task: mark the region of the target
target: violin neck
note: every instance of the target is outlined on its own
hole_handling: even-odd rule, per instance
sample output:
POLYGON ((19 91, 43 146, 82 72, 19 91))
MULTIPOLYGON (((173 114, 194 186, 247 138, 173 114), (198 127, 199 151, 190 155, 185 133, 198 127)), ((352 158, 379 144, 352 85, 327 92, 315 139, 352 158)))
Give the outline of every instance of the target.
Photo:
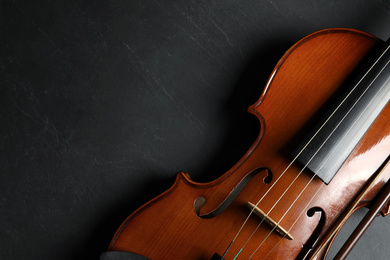
POLYGON ((389 101, 390 97, 390 40, 380 46, 368 59, 364 66, 358 69, 345 83, 340 90, 325 107, 318 113, 322 115, 316 118, 315 126, 309 130, 306 138, 300 142, 292 155, 301 164, 310 170, 321 179, 324 183, 329 184, 332 179, 380 113, 389 101))

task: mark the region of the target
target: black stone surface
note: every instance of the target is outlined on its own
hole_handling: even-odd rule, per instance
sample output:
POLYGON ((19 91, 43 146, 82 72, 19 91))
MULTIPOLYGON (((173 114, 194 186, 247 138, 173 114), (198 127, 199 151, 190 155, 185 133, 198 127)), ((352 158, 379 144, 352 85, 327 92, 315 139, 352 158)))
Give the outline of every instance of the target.
MULTIPOLYGON (((99 254, 105 251, 116 229, 132 211, 171 186, 178 171, 188 171, 194 180, 204 182, 217 178, 239 160, 257 136, 258 126, 256 119, 246 113, 246 108, 257 100, 273 67, 289 46, 308 34, 324 28, 341 27, 360 29, 383 39, 390 37, 390 3, 386 0, 320 0, 280 1, 250 0, 180 1, 176 0, 154 1, 137 0, 125 1, 101 0, 87 1, 5 1, 0 3, 0 259, 98 259, 99 254)), ((388 245, 390 230, 390 219, 379 218, 371 227, 351 254, 349 259, 387 259, 390 252, 388 245)))

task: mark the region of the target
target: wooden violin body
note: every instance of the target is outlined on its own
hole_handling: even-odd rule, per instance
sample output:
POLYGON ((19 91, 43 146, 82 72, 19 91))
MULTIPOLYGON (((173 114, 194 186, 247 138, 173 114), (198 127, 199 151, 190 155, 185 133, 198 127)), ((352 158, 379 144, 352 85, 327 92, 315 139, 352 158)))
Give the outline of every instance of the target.
POLYGON ((317 178, 313 178, 313 173, 296 163, 290 164, 292 160, 285 151, 290 149, 294 141, 319 113, 362 61, 381 41, 370 35, 358 31, 345 29, 329 29, 312 34, 298 42, 284 55, 275 68, 260 99, 248 110, 260 121, 260 134, 249 150, 233 168, 214 181, 202 184, 192 181, 186 173, 179 173, 174 184, 170 189, 144 205, 126 219, 112 239, 109 250, 134 252, 154 260, 163 259, 212 259, 214 254, 223 255, 234 238, 250 212, 247 202, 255 204, 263 198, 257 206, 292 235, 292 239, 288 239, 263 222, 254 234, 253 232, 262 219, 252 213, 223 259, 232 260, 239 253, 237 259, 300 259, 321 258, 325 253, 328 242, 339 229, 339 224, 354 210, 371 202, 390 176, 390 167, 383 166, 390 153, 390 105, 387 104, 328 185, 317 178), (372 184, 361 194, 370 179, 372 184))

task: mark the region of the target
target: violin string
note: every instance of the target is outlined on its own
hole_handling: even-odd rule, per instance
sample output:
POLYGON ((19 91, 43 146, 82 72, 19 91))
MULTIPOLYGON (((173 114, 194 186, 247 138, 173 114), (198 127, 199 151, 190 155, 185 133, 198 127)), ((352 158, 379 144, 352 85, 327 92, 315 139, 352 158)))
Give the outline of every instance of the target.
MULTIPOLYGON (((255 205, 257 207, 258 205, 265 197, 281 178, 287 171, 300 155, 307 147, 312 141, 328 122, 338 110, 341 106, 346 100, 360 84, 372 69, 379 61, 383 56, 389 50, 390 46, 388 46, 375 62, 373 64, 362 77, 355 85, 353 88, 348 94, 336 108, 326 120, 317 131, 300 151, 290 163, 276 180, 270 187, 266 192, 258 201, 255 205)), ((223 258, 227 253, 238 236, 248 221, 250 217, 253 213, 254 211, 254 207, 250 212, 245 220, 234 237, 229 246, 224 253, 222 257, 223 258)), ((265 217, 264 218, 268 217, 268 212, 265 217)), ((275 72, 274 71, 273 76, 277 73, 275 72)), ((242 247, 240 251, 238 254, 242 251, 242 247)), ((279 198, 278 202, 281 199, 279 198)))
MULTIPOLYGON (((280 223, 281 221, 288 212, 292 207, 299 197, 307 187, 312 180, 315 176, 314 174, 309 182, 301 192, 296 200, 291 204, 289 208, 284 214, 282 217, 276 224, 260 244, 257 249, 256 249, 252 255, 258 250, 265 241, 272 233, 280 223)), ((245 246, 249 241, 255 233, 258 230, 265 219, 265 217, 264 217, 261 222, 260 222, 252 233, 249 239, 247 240, 242 248, 246 247, 245 246)), ((272 209, 276 206, 277 203, 275 203, 271 209, 271 210, 268 211, 266 215, 267 216, 271 213, 272 209)), ((296 176, 298 176, 302 173, 304 169, 302 169, 298 175, 296 176)), ((282 195, 280 198, 281 198, 284 196, 282 195)), ((286 235, 285 233, 284 238, 286 235)), ((289 231, 288 232, 289 234, 289 231)))
MULTIPOLYGON (((307 204, 304 208, 306 209, 304 210, 302 210, 298 217, 296 219, 288 230, 287 232, 290 233, 290 232, 301 217, 304 212, 305 212, 307 208, 314 199, 319 192, 324 186, 320 186, 314 194, 307 204)), ((274 246, 268 253, 268 254, 264 256, 263 260, 267 258, 270 253, 275 249, 286 236, 286 233, 274 246)))
MULTIPOLYGON (((269 192, 278 181, 290 167, 295 161, 299 155, 303 152, 304 149, 302 149, 298 154, 291 162, 277 179, 270 187, 266 192, 255 205, 257 207, 258 205, 269 192)), ((229 250, 231 246, 235 241, 242 230, 246 224, 250 217, 253 213, 255 209, 255 206, 250 212, 238 231, 226 250, 223 255, 221 259, 226 255, 229 250)), ((260 224, 264 221, 266 216, 268 216, 267 213, 266 215, 262 220, 260 224)), ((242 247, 240 251, 238 253, 235 258, 238 256, 241 251, 242 251, 243 247, 242 247)), ((311 140, 314 139, 314 135, 311 140)), ((245 244, 249 241, 247 239, 247 241, 245 244)), ((304 147, 305 148, 309 143, 304 147)), ((254 234, 253 232, 251 236, 254 234)))
MULTIPOLYGON (((322 144, 317 150, 316 152, 310 159, 299 173, 298 176, 306 169, 308 165, 311 161, 316 156, 323 146, 333 134, 335 131, 345 119, 352 110, 357 104, 372 85, 378 77, 388 65, 390 63, 390 59, 377 74, 375 78, 371 81, 369 85, 355 102, 353 105, 343 117, 322 144)), ((271 231, 258 247, 252 255, 256 252, 265 241, 280 223, 291 209, 292 207, 303 193, 312 181, 317 174, 314 174, 312 177, 293 202, 271 231)), ((358 119, 361 117, 366 110, 371 104, 373 102, 374 98, 368 103, 368 104, 363 111, 359 114, 358 119)), ((379 94, 380 90, 381 90, 385 87, 390 79, 389 77, 382 85, 379 90, 374 97, 375 97, 379 94)), ((329 154, 327 158, 332 154, 340 143, 338 143, 332 150, 330 154, 329 154)), ((325 159, 320 166, 319 171, 324 166, 327 159, 325 159)), ((279 199, 267 214, 269 214, 277 203, 279 202, 281 198, 279 199)), ((352 124, 352 126, 356 124, 357 120, 352 124)), ((348 133, 351 129, 350 127, 346 133, 348 133)), ((286 190, 282 195, 282 198, 286 192, 286 190)), ((291 183, 290 185, 287 189, 291 188, 291 183)), ((293 182, 297 179, 296 177, 293 182)))
MULTIPOLYGON (((242 247, 240 251, 237 255, 241 252, 259 228, 266 218, 271 212, 278 203, 293 184, 298 178, 301 174, 305 168, 304 167, 290 184, 289 186, 283 193, 279 198, 274 204, 271 208, 265 215, 255 229, 251 234, 242 247)), ((276 225, 270 232, 266 238, 263 240, 266 240, 271 233, 276 229, 277 225, 279 225, 281 220, 276 224, 276 225)), ((316 176, 314 175, 313 174, 312 179, 316 176)), ((292 204, 288 210, 292 207, 293 204, 292 204)), ((261 246, 260 244, 259 248, 261 246)))

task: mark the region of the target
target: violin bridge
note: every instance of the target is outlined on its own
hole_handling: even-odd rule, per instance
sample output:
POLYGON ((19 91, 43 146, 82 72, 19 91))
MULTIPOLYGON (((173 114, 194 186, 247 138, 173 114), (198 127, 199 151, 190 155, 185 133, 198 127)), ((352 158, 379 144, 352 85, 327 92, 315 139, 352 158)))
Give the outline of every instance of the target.
POLYGON ((267 215, 260 209, 254 204, 250 202, 247 202, 247 204, 248 208, 256 214, 256 215, 265 220, 265 222, 269 224, 273 229, 283 237, 285 237, 289 239, 289 240, 293 240, 293 238, 291 234, 282 227, 275 221, 267 215))

